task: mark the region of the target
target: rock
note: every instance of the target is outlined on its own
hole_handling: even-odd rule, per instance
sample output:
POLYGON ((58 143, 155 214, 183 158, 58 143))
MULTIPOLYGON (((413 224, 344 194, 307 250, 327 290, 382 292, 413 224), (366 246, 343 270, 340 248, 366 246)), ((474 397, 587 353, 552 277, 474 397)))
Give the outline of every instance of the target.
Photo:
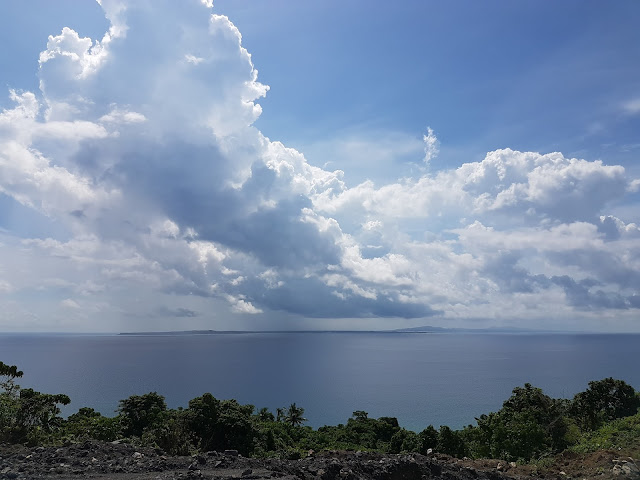
POLYGON ((237 450, 229 449, 224 451, 224 454, 228 456, 235 456, 235 457, 239 456, 239 454, 237 450))
POLYGON ((351 469, 346 469, 344 468, 340 470, 339 475, 340 477, 344 479, 348 479, 353 477, 353 473, 351 469))
POLYGON ((624 474, 631 475, 631 474, 640 475, 640 471, 637 466, 633 463, 624 463, 621 467, 622 470, 624 474))
POLYGON ((426 455, 429 455, 433 453, 433 449, 432 448, 428 448, 426 453, 428 454, 426 455))
MULTIPOLYGON (((247 458, 235 454, 233 450, 222 453, 214 452, 191 456, 159 456, 154 449, 126 444, 115 444, 92 441, 59 449, 47 447, 38 452, 34 450, 1 450, 4 458, 0 463, 0 480, 8 479, 7 473, 11 473, 11 480, 29 480, 33 479, 52 480, 66 480, 86 478, 127 479, 141 478, 159 480, 212 479, 261 480, 280 478, 284 480, 444 480, 509 480, 505 473, 513 465, 502 460, 498 471, 498 461, 484 462, 477 471, 472 460, 455 459, 442 455, 425 456, 418 454, 389 455, 363 451, 358 452, 338 451, 329 452, 318 451, 299 460, 271 458, 267 459, 247 458), (26 455, 31 452, 32 458, 17 459, 22 451, 26 455)), ((635 470, 635 462, 626 460, 616 464, 621 475, 620 480, 631 480, 636 477, 625 472, 635 470)), ((569 473, 568 467, 562 467, 569 473)))
POLYGON ((517 463, 515 462, 511 462, 509 463, 510 467, 515 468, 517 465, 517 463))

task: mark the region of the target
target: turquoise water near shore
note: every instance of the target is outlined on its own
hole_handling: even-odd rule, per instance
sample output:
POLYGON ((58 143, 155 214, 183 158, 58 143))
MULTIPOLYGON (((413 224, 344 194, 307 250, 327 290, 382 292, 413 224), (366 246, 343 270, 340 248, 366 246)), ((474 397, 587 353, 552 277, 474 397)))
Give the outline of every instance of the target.
POLYGON ((365 410, 372 416, 396 416, 404 427, 418 431, 430 424, 458 428, 474 422, 474 417, 499 409, 514 387, 529 382, 555 397, 570 397, 587 387, 588 381, 612 376, 624 380, 640 390, 640 335, 567 334, 353 333, 256 333, 242 334, 155 336, 7 334, 0 335, 0 362, 18 365, 25 373, 20 385, 51 393, 67 393, 73 402, 63 412, 68 415, 83 406, 91 406, 106 415, 113 415, 119 400, 131 395, 156 391, 165 396, 170 407, 187 406, 188 400, 209 391, 220 399, 234 398, 241 402, 273 409, 295 402, 306 409, 305 415, 312 426, 344 423, 354 410, 365 410))

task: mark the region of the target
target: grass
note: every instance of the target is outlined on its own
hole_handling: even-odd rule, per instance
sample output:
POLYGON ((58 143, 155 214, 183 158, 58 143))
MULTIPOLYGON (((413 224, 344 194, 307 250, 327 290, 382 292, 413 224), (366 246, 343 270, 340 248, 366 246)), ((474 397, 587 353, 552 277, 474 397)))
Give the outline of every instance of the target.
POLYGON ((570 448, 570 450, 579 453, 590 453, 598 450, 607 449, 622 451, 626 454, 635 458, 640 455, 640 413, 632 416, 615 420, 604 425, 594 432, 584 435, 577 444, 570 448))

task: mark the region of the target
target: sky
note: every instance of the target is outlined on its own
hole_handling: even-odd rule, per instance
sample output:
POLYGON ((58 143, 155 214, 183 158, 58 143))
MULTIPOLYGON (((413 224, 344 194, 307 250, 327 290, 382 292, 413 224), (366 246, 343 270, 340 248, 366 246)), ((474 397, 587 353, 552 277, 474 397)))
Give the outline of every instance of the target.
POLYGON ((35 0, 0 3, 0 332, 107 332, 169 330, 392 329, 426 325, 481 328, 502 327, 571 331, 640 332, 640 6, 636 0, 543 2, 473 1, 339 2, 162 0, 35 0))

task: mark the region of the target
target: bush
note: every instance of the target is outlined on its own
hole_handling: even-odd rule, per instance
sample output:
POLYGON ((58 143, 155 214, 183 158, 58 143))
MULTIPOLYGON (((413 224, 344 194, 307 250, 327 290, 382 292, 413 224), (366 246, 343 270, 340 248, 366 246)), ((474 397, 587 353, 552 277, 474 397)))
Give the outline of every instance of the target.
POLYGON ((401 429, 392 436, 389 446, 389 453, 406 453, 419 452, 420 448, 420 438, 417 433, 405 429, 401 429))
POLYGON ((177 410, 167 410, 161 414, 160 421, 145 429, 141 438, 144 445, 153 446, 161 449, 169 455, 189 455, 196 451, 193 432, 189 428, 187 416, 184 410, 181 409, 177 410))
POLYGON ((83 407, 76 413, 70 415, 64 424, 64 434, 75 441, 79 441, 87 439, 93 439, 103 441, 113 441, 119 438, 122 434, 122 429, 120 421, 120 417, 105 417, 98 413, 93 408, 83 407))
POLYGON ((635 414, 640 406, 640 397, 636 393, 633 387, 621 380, 617 380, 610 377, 597 381, 591 381, 587 390, 579 393, 574 398, 570 407, 570 413, 584 430, 593 430, 607 422, 635 414))
POLYGON ((213 450, 235 449, 247 457, 254 449, 254 438, 257 433, 251 418, 254 409, 253 405, 241 405, 235 400, 218 400, 208 392, 201 396, 191 400, 188 408, 185 412, 188 427, 193 434, 196 444, 202 451, 213 450))
POLYGON ((434 425, 430 425, 419 433, 420 445, 419 453, 426 455, 429 449, 435 450, 437 446, 438 438, 438 431, 432 426, 434 425))
POLYGON ((467 454, 467 449, 464 441, 460 433, 451 429, 447 426, 441 426, 438 434, 438 438, 436 448, 438 452, 447 454, 453 456, 462 457, 467 454))
POLYGON ((123 434, 128 437, 134 436, 141 437, 145 429, 149 428, 157 424, 164 418, 163 414, 167 409, 164 397, 155 392, 151 392, 140 396, 134 395, 124 400, 120 400, 118 411, 120 415, 123 429, 123 434))
POLYGON ((626 455, 635 457, 640 455, 640 412, 636 415, 620 419, 604 424, 596 430, 580 437, 582 438, 570 450, 580 453, 587 453, 602 449, 624 450, 626 455))

